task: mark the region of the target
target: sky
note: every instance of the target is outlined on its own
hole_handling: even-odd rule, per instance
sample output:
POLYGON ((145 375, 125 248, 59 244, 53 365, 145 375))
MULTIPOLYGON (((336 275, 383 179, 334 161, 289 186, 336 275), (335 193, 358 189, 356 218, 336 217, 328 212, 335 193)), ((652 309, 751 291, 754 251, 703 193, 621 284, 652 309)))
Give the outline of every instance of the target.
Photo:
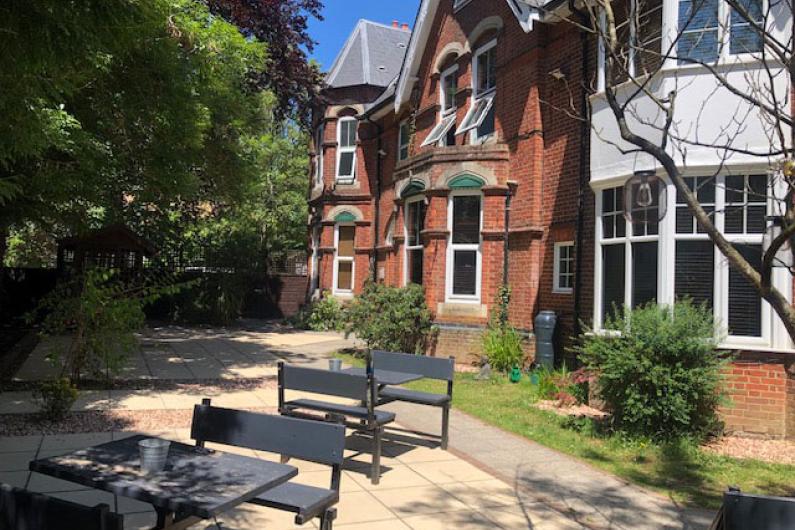
POLYGON ((324 72, 328 70, 354 28, 359 19, 366 19, 389 25, 394 20, 413 26, 420 0, 322 0, 325 5, 323 11, 324 21, 310 20, 309 29, 310 34, 317 43, 312 57, 320 63, 321 68, 324 72))

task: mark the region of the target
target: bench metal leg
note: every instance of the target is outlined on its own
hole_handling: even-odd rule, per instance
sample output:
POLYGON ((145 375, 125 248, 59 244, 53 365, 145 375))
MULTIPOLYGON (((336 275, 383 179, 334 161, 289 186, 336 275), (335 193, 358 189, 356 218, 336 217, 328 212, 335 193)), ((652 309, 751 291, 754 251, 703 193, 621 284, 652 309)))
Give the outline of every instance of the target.
POLYGON ((443 407, 442 416, 442 424, 441 447, 444 451, 448 448, 449 432, 449 422, 450 408, 449 404, 443 407))
POLYGON ((329 508, 323 512, 323 513, 320 517, 320 530, 332 530, 332 525, 337 513, 335 508, 329 508))
POLYGON ((382 426, 378 426, 374 431, 373 436, 373 457, 371 469, 371 483, 374 485, 378 485, 380 480, 380 464, 382 440, 383 428, 382 426))

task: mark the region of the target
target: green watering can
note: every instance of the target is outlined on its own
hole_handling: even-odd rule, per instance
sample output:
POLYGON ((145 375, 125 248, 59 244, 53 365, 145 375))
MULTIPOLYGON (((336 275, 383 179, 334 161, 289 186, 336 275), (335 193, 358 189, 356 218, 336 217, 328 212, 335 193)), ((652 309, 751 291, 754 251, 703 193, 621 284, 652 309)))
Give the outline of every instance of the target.
POLYGON ((518 383, 521 379, 521 371, 519 367, 518 366, 514 366, 511 371, 510 374, 510 381, 513 383, 518 383))

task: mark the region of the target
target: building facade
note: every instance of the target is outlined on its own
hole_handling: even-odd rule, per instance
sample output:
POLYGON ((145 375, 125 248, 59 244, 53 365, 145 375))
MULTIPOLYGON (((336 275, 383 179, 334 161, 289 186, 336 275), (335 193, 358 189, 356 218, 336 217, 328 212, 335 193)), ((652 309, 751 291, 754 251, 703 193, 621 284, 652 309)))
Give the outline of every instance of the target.
MULTIPOLYGON (((730 428, 778 436, 795 434, 795 382, 789 372, 794 350, 790 338, 770 308, 727 263, 695 223, 672 184, 664 183, 667 215, 658 223, 628 225, 623 216, 623 183, 640 169, 665 174, 649 157, 626 153, 603 89, 626 80, 606 79, 604 51, 596 37, 565 21, 575 16, 571 3, 553 0, 543 6, 523 0, 422 0, 413 30, 361 21, 330 71, 316 119, 309 228, 312 236, 311 291, 314 297, 325 291, 344 300, 359 292, 367 279, 392 285, 421 284, 440 331, 430 354, 453 355, 464 364, 478 359, 481 334, 494 308, 503 281, 511 286, 510 320, 532 339, 534 317, 543 309, 557 312, 560 354, 583 322, 598 333, 613 306, 635 306, 653 300, 667 304, 684 295, 708 304, 728 329, 724 347, 738 352, 731 379, 733 406, 725 412, 730 428)), ((707 146, 691 148, 681 162, 694 187, 711 175, 714 185, 699 188, 702 203, 714 209, 717 226, 753 258, 759 255, 773 204, 759 200, 748 190, 768 189, 770 162, 757 156, 719 157, 707 146)), ((626 24, 628 38, 643 38, 664 50, 676 48, 680 29, 716 37, 713 51, 708 37, 678 53, 712 60, 738 81, 763 72, 737 47, 718 45, 734 38, 746 48, 755 44, 738 31, 723 4, 715 3, 718 15, 729 17, 726 25, 681 28, 684 0, 663 0, 643 7, 642 28, 626 24)), ((717 136, 734 123, 725 108, 744 111, 736 96, 716 88, 710 72, 665 57, 666 64, 650 65, 657 73, 651 88, 659 95, 676 88, 682 96, 676 119, 682 130, 699 137, 717 136)), ((752 151, 770 137, 763 120, 750 118, 731 138, 752 151)), ((632 113, 639 125, 658 119, 649 102, 638 97, 632 113)), ((789 271, 776 270, 776 286, 791 295, 793 288, 789 271)), ((655 58, 638 53, 627 65, 648 67, 655 58)), ((778 75, 776 90, 789 93, 789 77, 778 75)), ((776 29, 786 36, 792 20, 776 29)))

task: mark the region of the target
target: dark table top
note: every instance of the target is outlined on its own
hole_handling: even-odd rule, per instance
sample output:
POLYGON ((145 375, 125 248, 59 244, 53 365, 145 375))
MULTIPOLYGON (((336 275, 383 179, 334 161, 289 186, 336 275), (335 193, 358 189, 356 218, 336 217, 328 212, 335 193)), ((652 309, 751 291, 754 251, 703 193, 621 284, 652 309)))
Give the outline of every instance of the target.
MULTIPOLYGON (((377 383, 381 385, 400 385, 423 378, 423 376, 419 374, 408 373, 386 370, 381 370, 376 368, 374 371, 374 376, 377 383)), ((342 372, 354 375, 366 376, 366 368, 350 367, 352 368, 343 369, 342 372)))
POLYGON ((156 507, 177 513, 209 518, 247 501, 274 487, 286 482, 298 474, 295 467, 244 456, 203 449, 181 443, 171 442, 166 468, 163 472, 147 475, 140 470, 138 441, 149 437, 139 435, 87 448, 64 455, 32 461, 29 465, 30 470, 150 503, 156 507))

